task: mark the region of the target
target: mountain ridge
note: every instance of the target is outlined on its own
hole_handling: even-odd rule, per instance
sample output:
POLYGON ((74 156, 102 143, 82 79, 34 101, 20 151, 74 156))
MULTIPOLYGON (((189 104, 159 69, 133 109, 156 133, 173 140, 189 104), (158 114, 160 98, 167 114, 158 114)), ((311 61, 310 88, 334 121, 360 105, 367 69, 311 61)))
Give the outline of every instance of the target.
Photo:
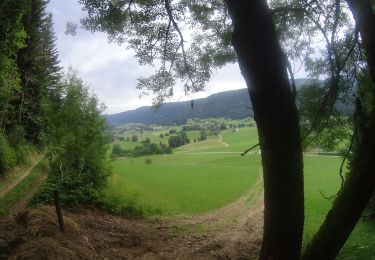
MULTIPOLYGON (((107 122, 111 125, 119 125, 129 123, 140 123, 148 125, 155 124, 163 125, 184 124, 188 118, 197 118, 202 119, 223 117, 233 119, 241 119, 249 117, 253 117, 252 107, 247 87, 241 89, 225 91, 213 94, 207 97, 193 100, 194 104, 192 108, 192 101, 169 102, 162 105, 158 111, 155 111, 152 106, 143 106, 136 109, 109 115, 105 115, 107 122)), ((311 83, 317 82, 322 85, 322 81, 306 78, 299 78, 295 80, 297 89, 304 85, 311 83)))
POLYGON ((233 90, 216 93, 204 98, 197 99, 190 101, 170 102, 162 105, 159 110, 155 111, 152 106, 143 106, 136 109, 109 115, 105 115, 107 122, 112 125, 119 125, 129 123, 142 123, 147 125, 156 124, 164 125, 179 124, 184 124, 188 118, 198 118, 202 119, 207 118, 212 118, 223 117, 235 119, 241 119, 254 116, 251 109, 250 110, 251 104, 247 88, 242 88, 244 89, 233 90))

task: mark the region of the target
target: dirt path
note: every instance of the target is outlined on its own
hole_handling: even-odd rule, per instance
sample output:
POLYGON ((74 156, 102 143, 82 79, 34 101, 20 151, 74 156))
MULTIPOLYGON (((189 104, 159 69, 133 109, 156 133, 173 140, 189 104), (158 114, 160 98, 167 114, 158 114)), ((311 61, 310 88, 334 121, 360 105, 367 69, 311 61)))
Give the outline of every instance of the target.
POLYGON ((219 136, 218 134, 219 140, 218 141, 226 147, 230 147, 228 146, 230 145, 224 142, 222 137, 220 133, 219 136))
POLYGON ((29 175, 32 170, 44 157, 44 155, 39 155, 33 162, 31 166, 25 169, 25 171, 19 176, 15 179, 12 180, 8 183, 4 184, 5 186, 0 192, 0 198, 2 198, 7 193, 15 187, 24 179, 29 175))
POLYGON ((22 198, 7 211, 7 215, 9 216, 18 214, 27 207, 27 205, 34 195, 40 188, 43 183, 46 179, 48 175, 47 169, 46 171, 42 171, 40 175, 36 181, 32 183, 32 184, 29 188, 26 195, 22 197, 22 198))
POLYGON ((220 209, 194 216, 183 216, 153 219, 138 219, 113 216, 96 209, 81 209, 75 212, 63 211, 66 231, 61 233, 57 225, 55 209, 51 206, 46 206, 36 209, 30 209, 15 217, 0 222, 0 228, 3 232, 0 237, 8 242, 10 246, 10 259, 22 258, 27 259, 258 259, 262 238, 263 216, 262 181, 260 177, 252 190, 234 202, 220 209))

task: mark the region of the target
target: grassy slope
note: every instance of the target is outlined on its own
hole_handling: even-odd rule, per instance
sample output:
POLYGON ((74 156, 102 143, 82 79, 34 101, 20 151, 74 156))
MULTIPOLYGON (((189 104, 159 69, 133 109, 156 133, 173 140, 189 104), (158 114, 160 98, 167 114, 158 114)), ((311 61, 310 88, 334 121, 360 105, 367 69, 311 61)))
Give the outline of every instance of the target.
POLYGON ((38 165, 34 167, 29 175, 25 178, 2 198, 0 200, 0 217, 6 215, 11 208, 15 205, 21 203, 24 198, 28 197, 29 193, 34 191, 40 184, 39 180, 43 177, 42 175, 46 173, 48 167, 46 160, 42 160, 38 165))
MULTIPOLYGON (((202 142, 193 143, 180 147, 175 150, 177 152, 236 152, 240 153, 244 151, 250 147, 258 143, 258 139, 257 130, 255 127, 238 128, 238 131, 232 132, 231 130, 227 130, 221 131, 220 135, 223 137, 223 142, 229 144, 229 147, 220 142, 218 136, 209 136, 207 140, 202 142)), ((254 150, 259 150, 258 148, 254 150)))
POLYGON ((249 190, 256 181, 258 177, 260 163, 259 156, 244 157, 229 155, 194 155, 178 154, 174 155, 149 156, 148 158, 152 158, 152 165, 146 165, 143 158, 117 160, 113 164, 115 174, 112 175, 109 182, 110 188, 105 191, 111 197, 121 197, 124 202, 131 200, 136 196, 138 205, 143 208, 155 208, 161 210, 162 215, 191 214, 195 214, 221 207, 233 201, 249 190))
MULTIPOLYGON (((331 196, 337 193, 341 182, 338 172, 339 167, 342 159, 338 157, 322 156, 306 156, 304 160, 305 166, 305 218, 304 241, 304 245, 311 239, 315 232, 318 230, 319 226, 324 219, 330 208, 332 200, 327 200, 320 194, 319 190, 327 197, 331 196)), ((375 259, 375 224, 374 220, 371 221, 362 219, 357 225, 343 249, 341 251, 339 257, 341 259, 375 259)))
MULTIPOLYGON (((217 136, 209 137, 206 141, 189 144, 176 149, 173 155, 147 157, 154 159, 151 165, 144 164, 144 158, 130 159, 114 162, 114 174, 110 181, 110 188, 106 191, 112 196, 119 196, 123 202, 137 196, 140 204, 144 207, 151 205, 164 209, 163 214, 197 213, 219 207, 237 198, 251 187, 259 170, 260 162, 259 155, 248 155, 242 160, 237 154, 200 154, 210 152, 240 152, 257 143, 257 128, 240 128, 238 132, 232 132, 228 130, 221 132, 223 141, 230 146, 226 146, 219 142, 217 136), (137 191, 138 195, 134 195, 137 191)), ((340 182, 338 171, 341 159, 337 157, 321 156, 305 156, 304 160, 305 166, 305 221, 304 244, 306 244, 316 231, 328 212, 332 202, 323 198, 319 191, 328 196, 335 194, 339 188, 340 182)), ((340 259, 375 259, 375 222, 363 219, 358 224, 345 246, 340 253, 340 259)))

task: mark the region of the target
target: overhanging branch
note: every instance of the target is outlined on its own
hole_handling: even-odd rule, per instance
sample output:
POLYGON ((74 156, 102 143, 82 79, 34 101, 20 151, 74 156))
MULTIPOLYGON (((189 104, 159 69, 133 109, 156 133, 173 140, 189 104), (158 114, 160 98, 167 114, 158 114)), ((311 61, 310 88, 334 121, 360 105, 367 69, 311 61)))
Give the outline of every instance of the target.
POLYGON ((187 74, 190 82, 191 82, 193 88, 196 90, 198 89, 196 86, 192 76, 191 73, 190 65, 188 64, 187 57, 185 49, 184 44, 185 41, 182 33, 178 25, 173 16, 172 10, 169 0, 166 0, 164 1, 167 14, 174 28, 177 32, 180 38, 180 40, 179 49, 180 47, 182 51, 183 61, 184 59, 184 64, 187 70, 187 74))

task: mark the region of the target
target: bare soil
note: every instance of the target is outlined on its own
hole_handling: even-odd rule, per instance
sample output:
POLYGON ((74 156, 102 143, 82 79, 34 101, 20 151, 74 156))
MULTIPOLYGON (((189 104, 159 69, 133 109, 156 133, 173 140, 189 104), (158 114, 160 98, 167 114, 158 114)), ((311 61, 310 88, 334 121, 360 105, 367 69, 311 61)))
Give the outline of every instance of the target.
POLYGON ((52 206, 45 206, 35 209, 25 210, 0 221, 0 241, 6 242, 9 246, 10 252, 8 256, 12 259, 257 259, 261 244, 263 221, 263 205, 262 196, 258 196, 260 181, 252 191, 234 202, 218 210, 195 216, 183 216, 153 219, 139 219, 113 216, 94 208, 85 208, 78 211, 64 211, 65 233, 60 232, 57 222, 55 210, 52 206))

